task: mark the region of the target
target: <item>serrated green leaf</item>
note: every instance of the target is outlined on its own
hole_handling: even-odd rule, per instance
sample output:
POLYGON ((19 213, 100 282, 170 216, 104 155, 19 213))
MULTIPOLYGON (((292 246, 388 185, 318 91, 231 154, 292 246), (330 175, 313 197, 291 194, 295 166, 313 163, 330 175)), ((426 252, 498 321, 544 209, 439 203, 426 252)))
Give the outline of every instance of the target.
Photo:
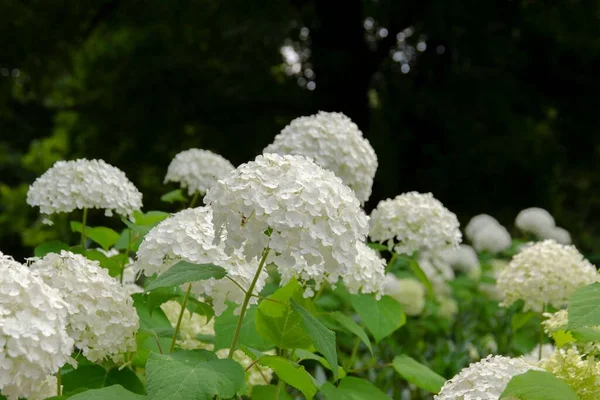
POLYGON ((412 358, 405 355, 399 355, 393 359, 393 367, 404 379, 422 389, 424 389, 434 394, 438 394, 446 379, 436 373, 426 366, 418 362, 412 358))
POLYGON ((63 250, 69 250, 69 246, 61 241, 55 240, 41 244, 34 249, 34 253, 35 257, 42 257, 49 253, 59 253, 63 250))
MULTIPOLYGON (((118 242, 120 235, 113 230, 107 227, 91 227, 87 226, 86 229, 86 237, 100 245, 104 250, 109 250, 111 246, 112 246, 118 242)), ((77 221, 70 221, 71 230, 74 232, 81 233, 83 225, 77 221)))
POLYGON ((362 321, 373 336, 377 342, 391 334, 405 324, 406 317, 402 310, 402 306, 394 299, 388 296, 384 296, 378 301, 371 295, 360 294, 352 297, 352 305, 362 321))
POLYGON ((327 399, 328 400, 390 400, 389 397, 373 384, 365 380, 354 377, 346 377, 340 381, 339 387, 336 387, 329 382, 325 382, 320 389, 327 399))
POLYGON ((139 226, 144 226, 153 227, 170 216, 171 214, 166 212, 160 211, 149 211, 145 213, 138 211, 134 211, 133 215, 135 224, 139 226))
POLYGON ((146 400, 148 396, 136 394, 129 391, 119 385, 114 385, 112 386, 99 389, 88 390, 84 392, 75 395, 68 398, 71 400, 146 400))
POLYGON ((600 326, 600 283, 595 283, 579 289, 569 298, 568 305, 568 329, 575 329, 587 326, 600 326))
MULTIPOLYGON (((326 368, 331 371, 332 370, 331 366, 328 361, 324 358, 307 350, 301 349, 294 349, 295 354, 297 358, 297 362, 300 362, 304 360, 313 360, 318 362, 326 368)), ((338 375, 340 379, 346 377, 346 372, 342 367, 338 365, 337 372, 338 370, 338 375)))
POLYGON ((179 286, 187 283, 204 280, 212 278, 216 279, 220 279, 226 276, 226 270, 219 266, 212 264, 195 264, 184 261, 180 261, 165 272, 157 277, 146 289, 147 292, 159 288, 166 287, 179 286))
POLYGON ((500 399, 537 400, 580 400, 578 396, 569 385, 549 372, 545 371, 531 370, 523 374, 513 377, 501 395, 500 399))
POLYGON ((430 298, 434 298, 434 291, 431 282, 428 277, 421 268, 417 261, 411 259, 409 262, 409 266, 412 271, 417 278, 424 286, 430 298))
POLYGON ((129 368, 114 367, 108 371, 108 373, 106 377, 105 386, 120 385, 127 390, 132 391, 130 392, 143 395, 147 394, 144 385, 134 371, 129 368))
POLYGON ((274 371, 281 380, 301 391, 308 400, 312 399, 317 392, 317 388, 313 382, 313 378, 306 371, 303 366, 297 366, 288 360, 284 358, 276 356, 263 356, 259 359, 258 363, 264 366, 269 367, 274 371))
POLYGON ((283 390, 274 385, 260 385, 258 386, 254 386, 252 390, 252 400, 273 400, 277 398, 280 400, 294 400, 291 396, 283 390))
MULTIPOLYGON (((207 324, 214 316, 214 310, 211 306, 192 297, 189 297, 186 304, 186 308, 190 313, 194 313, 205 316, 207 319, 207 324)), ((182 300, 184 295, 182 292, 182 300)))
POLYGON ((74 369, 67 373, 64 373, 62 377, 63 393, 68 394, 81 388, 94 389, 104 387, 107 371, 102 366, 93 364, 89 365, 80 366, 76 369, 74 369))
POLYGON ((160 197, 161 201, 169 203, 179 202, 183 202, 187 201, 187 199, 183 194, 182 190, 181 189, 177 189, 175 190, 174 190, 164 194, 160 197))
POLYGON ((183 294, 179 286, 175 287, 168 287, 158 288, 153 290, 147 294, 146 302, 148 311, 151 316, 153 311, 160 306, 166 302, 173 299, 181 297, 183 294))
POLYGON ((364 329, 351 319, 347 316, 337 311, 332 313, 331 312, 331 317, 340 325, 350 332, 357 336, 368 348, 371 354, 373 354, 372 346, 370 341, 364 329))
MULTIPOLYGON (((239 339, 239 344, 244 345, 259 350, 268 350, 275 347, 274 343, 266 339, 259 334, 256 329, 255 314, 258 306, 254 305, 247 309, 241 328, 239 339)), ((214 327, 215 331, 215 350, 217 350, 230 347, 238 321, 239 316, 233 314, 236 304, 229 304, 228 309, 215 319, 214 327)))

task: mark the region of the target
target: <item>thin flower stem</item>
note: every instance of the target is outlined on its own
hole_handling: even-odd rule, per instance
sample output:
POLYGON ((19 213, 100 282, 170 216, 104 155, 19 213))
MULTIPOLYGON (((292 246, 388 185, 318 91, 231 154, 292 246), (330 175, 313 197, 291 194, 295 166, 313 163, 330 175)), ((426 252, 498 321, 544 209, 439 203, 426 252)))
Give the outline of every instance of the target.
POLYGON ((246 294, 247 292, 241 285, 232 278, 230 276, 226 275, 225 278, 229 279, 232 282, 244 293, 246 294))
POLYGON ((82 226, 81 235, 81 246, 85 249, 86 230, 87 218, 88 210, 87 208, 83 208, 82 226))
POLYGON ((313 302, 314 304, 321 295, 324 291, 327 285, 327 283, 325 282, 323 282, 320 288, 313 299, 313 302))
POLYGON ((170 352, 173 352, 175 348, 177 337, 180 329, 181 323, 186 307, 187 302, 191 291, 192 286, 190 282, 183 301, 181 306, 181 310, 179 314, 178 319, 172 341, 170 349, 170 352))
POLYGON ((544 334, 543 319, 543 315, 545 311, 546 306, 544 304, 540 313, 540 333, 539 342, 538 357, 538 361, 541 361, 542 357, 542 347, 544 340, 544 334))
POLYGON ((196 191, 193 196, 189 204, 188 208, 193 208, 195 206, 200 194, 200 192, 196 191))
POLYGON ((351 369, 354 363, 360 344, 360 340, 358 337, 355 342, 354 346, 352 350, 350 358, 348 363, 346 369, 349 370, 351 369))
POLYGON ((237 346, 244 317, 247 310, 247 307, 255 286, 257 282, 261 272, 263 268, 270 249, 267 246, 264 251, 255 275, 247 291, 241 308, 239 317, 235 332, 230 346, 228 358, 232 358, 237 346))
POLYGON ((57 388, 56 393, 57 391, 57 396, 61 396, 62 394, 62 377, 61 370, 59 369, 56 376, 57 378, 57 388))
POLYGON ((392 256, 389 262, 386 266, 385 271, 388 272, 395 262, 398 257, 398 254, 395 252, 393 252, 392 256))

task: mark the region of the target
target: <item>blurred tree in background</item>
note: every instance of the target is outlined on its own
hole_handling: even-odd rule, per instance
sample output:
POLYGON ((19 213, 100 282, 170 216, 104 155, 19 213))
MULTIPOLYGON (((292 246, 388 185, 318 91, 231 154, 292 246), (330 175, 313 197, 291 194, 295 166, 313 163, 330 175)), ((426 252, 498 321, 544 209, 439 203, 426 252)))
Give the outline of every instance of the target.
POLYGON ((177 152, 192 147, 209 149, 227 157, 236 165, 254 158, 291 119, 321 110, 344 112, 358 124, 379 155, 380 164, 369 209, 382 199, 410 190, 431 191, 465 222, 474 214, 488 212, 510 226, 518 210, 531 206, 547 207, 586 252, 599 252, 600 225, 592 219, 600 214, 600 137, 598 133, 596 96, 600 89, 600 0, 571 0, 552 3, 530 0, 493 2, 457 1, 408 2, 388 0, 297 0, 274 2, 193 0, 99 1, 4 0, 0 5, 0 250, 18 256, 31 255, 30 247, 57 235, 55 228, 42 228, 36 211, 25 204, 27 186, 58 159, 101 158, 123 170, 144 194, 145 209, 165 208, 158 197, 171 188, 161 184, 169 161, 177 152))

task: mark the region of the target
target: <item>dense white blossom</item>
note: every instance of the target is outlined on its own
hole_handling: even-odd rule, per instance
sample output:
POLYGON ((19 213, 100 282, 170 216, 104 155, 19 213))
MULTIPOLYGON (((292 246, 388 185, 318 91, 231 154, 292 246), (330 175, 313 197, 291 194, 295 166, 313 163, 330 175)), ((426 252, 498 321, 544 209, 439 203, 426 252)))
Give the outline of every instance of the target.
POLYGON ((196 192, 205 193, 220 179, 228 175, 235 168, 226 158, 207 150, 193 148, 178 153, 169 165, 164 182, 179 182, 182 187, 187 188, 190 196, 196 192))
POLYGON ((348 266, 347 271, 343 276, 343 282, 350 293, 355 294, 360 292, 365 293, 373 293, 380 295, 383 290, 386 262, 376 251, 370 248, 364 242, 357 242, 356 246, 358 251, 355 263, 348 266))
POLYGON ((468 239, 472 241, 474 238, 477 231, 482 228, 488 225, 493 224, 499 224, 499 222, 493 217, 487 214, 480 214, 471 218, 471 219, 465 228, 465 234, 468 239))
POLYGON ((474 249, 470 245, 461 244, 458 249, 450 251, 447 256, 447 260, 451 267, 456 271, 460 271, 476 278, 481 274, 480 265, 478 257, 474 249))
POLYGON ((384 294, 392 297, 400 303, 405 314, 411 316, 417 316, 422 313, 425 305, 425 288, 417 279, 407 278, 400 279, 390 272, 385 275, 384 294))
POLYGON ((63 250, 60 254, 50 253, 41 258, 31 258, 30 270, 36 275, 40 277, 51 287, 59 290, 60 294, 67 303, 69 313, 67 331, 75 341, 75 345, 91 361, 99 361, 107 358, 118 361, 125 352, 135 351, 136 345, 135 338, 139 325, 139 319, 132 299, 117 280, 109 276, 107 270, 100 267, 98 261, 92 261, 80 255, 63 250))
POLYGON ((459 223, 455 214, 451 212, 429 193, 422 194, 415 192, 410 192, 399 195, 395 198, 381 201, 371 213, 370 230, 370 236, 373 241, 386 242, 389 248, 393 247, 396 252, 410 255, 418 251, 426 250, 438 253, 458 247, 462 236, 459 229, 459 223), (398 241, 395 245, 394 240, 398 241))
POLYGON ((354 190, 358 199, 363 203, 367 201, 371 194, 373 181, 378 166, 377 157, 368 140, 364 138, 358 126, 342 113, 320 112, 315 115, 296 118, 275 137, 274 142, 265 148, 264 153, 270 153, 300 155, 311 158, 320 166, 333 172, 342 179, 344 183, 354 190))
POLYGON ((585 356, 575 348, 560 349, 539 364, 540 366, 566 383, 577 393, 579 399, 584 400, 596 400, 600 398, 600 362, 595 356, 585 356))
POLYGON ((31 185, 27 194, 27 203, 32 206, 39 206, 42 214, 47 216, 54 213, 71 212, 76 209, 93 208, 104 209, 107 216, 111 216, 113 211, 120 215, 132 218, 133 212, 139 210, 142 206, 142 195, 121 170, 101 160, 78 159, 74 161, 58 161, 31 185))
POLYGON ((551 230, 555 225, 555 221, 551 214, 547 210, 536 207, 532 207, 520 211, 515 220, 515 224, 521 231, 534 234, 542 238, 543 233, 551 230))
MULTIPOLYGON (((173 215, 162 221, 147 234, 139 247, 135 264, 135 268, 142 271, 147 276, 163 273, 181 260, 196 264, 213 264, 226 268, 228 278, 216 279, 212 278, 192 283, 193 292, 197 294, 212 297, 215 314, 220 315, 226 308, 226 302, 231 301, 241 305, 245 296, 245 292, 241 290, 239 285, 247 291, 258 269, 258 262, 256 258, 247 261, 237 249, 230 254, 225 253, 223 244, 214 244, 213 214, 210 207, 200 207, 192 209, 187 209, 173 215)), ((263 268, 258 279, 254 291, 259 294, 264 286, 267 274, 263 268)), ((257 300, 254 296, 250 301, 254 305, 257 300)))
POLYGON ((490 223, 482 227, 476 231, 471 241, 475 249, 480 252, 483 251, 487 251, 491 253, 497 253, 507 249, 511 246, 511 235, 505 227, 499 224, 490 223))
POLYGON ((42 398, 47 376, 55 373, 67 362, 71 361, 70 357, 73 347, 73 340, 69 337, 65 328, 67 323, 67 305, 61 298, 58 290, 51 288, 25 266, 0 253, 0 349, 0 392, 10 400, 21 398, 42 398))
POLYGON ((524 300, 524 310, 542 311, 545 305, 551 305, 556 308, 560 308, 565 305, 569 297, 579 288, 598 281, 598 276, 595 267, 584 258, 574 246, 559 244, 552 240, 544 240, 524 248, 514 256, 507 267, 500 272, 497 282, 498 289, 503 298, 502 305, 508 306, 519 300, 524 300))
POLYGON ((213 220, 217 234, 215 240, 224 242, 226 252, 231 253, 241 247, 247 258, 261 257, 265 248, 269 249, 267 261, 276 264, 284 284, 294 277, 304 282, 312 281, 318 290, 323 281, 334 283, 348 272, 348 267, 354 264, 358 255, 356 241, 364 241, 368 228, 368 218, 360 208, 360 204, 353 191, 331 172, 326 170, 302 156, 263 154, 252 161, 237 168, 235 172, 220 181, 206 195, 204 201, 213 207, 213 220), (223 240, 220 233, 224 228, 227 232, 227 238, 223 240))
POLYGON ((540 369, 532 366, 523 360, 500 356, 491 356, 491 355, 480 361, 471 364, 445 383, 438 395, 434 396, 434 400, 498 400, 504 390, 509 382, 514 376, 522 374, 532 369, 540 369))

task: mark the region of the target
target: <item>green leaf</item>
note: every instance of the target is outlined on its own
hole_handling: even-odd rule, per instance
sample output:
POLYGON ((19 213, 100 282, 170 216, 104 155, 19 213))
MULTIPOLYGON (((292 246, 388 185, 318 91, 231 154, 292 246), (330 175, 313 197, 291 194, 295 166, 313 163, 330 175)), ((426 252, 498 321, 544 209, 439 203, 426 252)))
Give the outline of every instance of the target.
POLYGON ((291 303, 292 309, 298 313, 301 316, 303 325, 305 329, 312 341, 315 347, 326 359, 332 368, 334 381, 338 379, 338 360, 336 348, 336 338, 335 333, 326 327, 314 316, 295 301, 292 298, 291 303))
POLYGON ((500 399, 537 400, 580 400, 578 396, 569 385, 552 374, 545 371, 531 370, 523 374, 513 377, 500 397, 500 399))
MULTIPOLYGON (((318 362, 326 368, 331 371, 332 370, 331 366, 328 361, 324 358, 307 350, 301 349, 294 349, 295 354, 298 363, 305 360, 313 360, 318 362)), ((339 364, 337 369, 339 378, 342 378, 346 376, 346 372, 339 364)))
POLYGON ((521 328, 527 324, 532 317, 537 316, 540 314, 532 311, 528 311, 530 312, 520 313, 514 314, 511 320, 511 326, 513 333, 518 331, 521 328))
POLYGON ((155 353, 150 354, 146 367, 146 375, 148 398, 158 400, 208 400, 216 396, 227 398, 233 397, 244 384, 245 374, 241 365, 230 359, 208 359, 209 355, 216 357, 213 353, 205 352, 183 351, 164 355, 155 353))
MULTIPOLYGON (((105 250, 109 250, 111 246, 112 246, 118 242, 120 235, 113 230, 107 227, 86 227, 86 237, 93 241, 97 243, 105 250)), ((71 229, 73 232, 82 233, 82 223, 75 221, 70 222, 71 229)))
POLYGON ((186 283, 210 279, 211 278, 220 279, 226 276, 226 271, 224 268, 211 264, 195 264, 184 261, 180 261, 165 272, 157 277, 146 289, 147 292, 157 288, 176 286, 179 286, 186 283))
POLYGON ((388 249, 388 247, 380 243, 373 242, 369 242, 368 244, 367 242, 367 246, 377 251, 387 251, 388 249))
POLYGON ((331 316, 336 322, 355 335, 366 345, 369 350, 372 355, 373 352, 370 340, 367 335, 363 328, 361 327, 355 322, 352 319, 338 311, 337 311, 330 314, 331 316))
POLYGON ((179 202, 183 202, 187 201, 187 199, 183 194, 182 190, 181 189, 177 189, 175 190, 174 190, 164 194, 160 197, 161 201, 169 203, 179 202))
POLYGON ((600 327, 584 327, 577 329, 573 330, 570 332, 573 338, 578 341, 587 342, 600 342, 600 327))
POLYGON ((393 365, 396 371, 407 381, 422 389, 424 389, 432 393, 437 394, 445 383, 446 379, 433 371, 426 366, 418 362, 412 358, 405 355, 399 355, 393 359, 393 365))
POLYGON ((146 395, 146 390, 144 385, 134 371, 129 368, 120 369, 120 367, 115 367, 110 369, 106 377, 105 386, 120 385, 124 388, 134 393, 139 394, 146 395))
POLYGON ((80 393, 73 396, 69 397, 70 400, 146 400, 147 396, 136 394, 129 391, 125 389, 119 385, 114 385, 106 388, 89 390, 80 393))
POLYGON ((121 220, 130 230, 136 233, 141 236, 145 236, 152 228, 151 226, 139 225, 133 223, 124 217, 122 217, 121 220))
POLYGON ((171 214, 166 212, 160 211, 149 211, 145 213, 138 211, 134 211, 133 215, 135 224, 139 226, 153 227, 170 216, 171 214))
POLYGON ((320 389, 327 399, 328 400, 389 400, 389 397, 373 384, 365 380, 354 377, 346 377, 340 381, 339 387, 336 387, 329 382, 325 382, 320 389))
POLYGON ((569 298, 568 305, 568 329, 575 329, 587 326, 600 326, 600 283, 595 283, 579 289, 569 298))
POLYGON ((434 298, 434 292, 433 287, 428 277, 421 268, 417 261, 410 259, 409 264, 410 268, 417 278, 424 286, 430 298, 434 298))
POLYGON ((377 343, 383 338, 388 336, 405 324, 406 317, 402 310, 402 306, 394 299, 388 296, 384 296, 378 301, 371 295, 360 294, 352 297, 352 305, 367 328, 371 332, 377 343))
MULTIPOLYGON (((259 350, 268 350, 275 347, 273 343, 259 335, 256 328, 255 315, 258 306, 254 305, 247 309, 241 328, 239 339, 239 344, 244 345, 259 350)), ((214 327, 215 331, 215 350, 217 350, 230 347, 237 324, 239 316, 232 313, 237 305, 229 304, 228 309, 215 319, 214 327)))
POLYGON ((110 276, 115 277, 120 276, 122 268, 122 264, 115 260, 106 256, 106 255, 97 250, 92 249, 84 250, 85 257, 91 260, 98 261, 101 267, 107 269, 110 276))
POLYGON ((264 366, 270 367, 277 375, 283 381, 301 391, 308 400, 312 399, 316 393, 317 389, 313 382, 313 378, 306 371, 303 366, 297 366, 288 360, 284 358, 276 356, 263 356, 259 359, 258 363, 264 366))
POLYGON ((302 318, 298 313, 293 310, 289 304, 290 298, 295 298, 297 301, 307 303, 306 299, 302 299, 302 289, 296 281, 291 281, 285 286, 279 289, 265 300, 261 302, 255 315, 255 321, 257 332, 264 338, 281 348, 308 348, 313 344, 303 326, 302 318))
POLYGON ((56 240, 54 240, 41 244, 34 249, 34 257, 42 257, 49 253, 59 253, 63 250, 69 250, 69 246, 63 242, 56 240))
POLYGON ((164 313, 161 309, 157 309, 151 315, 149 311, 148 297, 140 294, 136 294, 131 297, 134 299, 134 305, 140 320, 140 329, 153 330, 159 328, 172 328, 172 325, 164 313))
POLYGON ((252 390, 252 397, 251 395, 252 400, 273 400, 277 398, 281 400, 294 400, 291 396, 282 389, 278 391, 278 387, 274 385, 261 385, 259 386, 254 386, 252 390), (278 394, 279 397, 277 397, 277 392, 278 394))
MULTIPOLYGON (((205 316, 207 319, 207 324, 214 316, 214 310, 211 306, 192 297, 189 297, 186 305, 186 309, 192 313, 194 313, 205 316)), ((182 300, 184 295, 182 292, 182 300)))
POLYGON ((63 391, 66 395, 67 394, 81 388, 94 389, 104 387, 107 371, 102 366, 93 364, 89 365, 80 366, 76 369, 74 369, 67 373, 64 373, 62 377, 63 391))
POLYGON ((149 314, 152 315, 153 311, 161 306, 161 305, 170 300, 181 297, 183 294, 180 288, 178 287, 170 287, 158 288, 153 290, 147 294, 147 299, 146 301, 149 314))

